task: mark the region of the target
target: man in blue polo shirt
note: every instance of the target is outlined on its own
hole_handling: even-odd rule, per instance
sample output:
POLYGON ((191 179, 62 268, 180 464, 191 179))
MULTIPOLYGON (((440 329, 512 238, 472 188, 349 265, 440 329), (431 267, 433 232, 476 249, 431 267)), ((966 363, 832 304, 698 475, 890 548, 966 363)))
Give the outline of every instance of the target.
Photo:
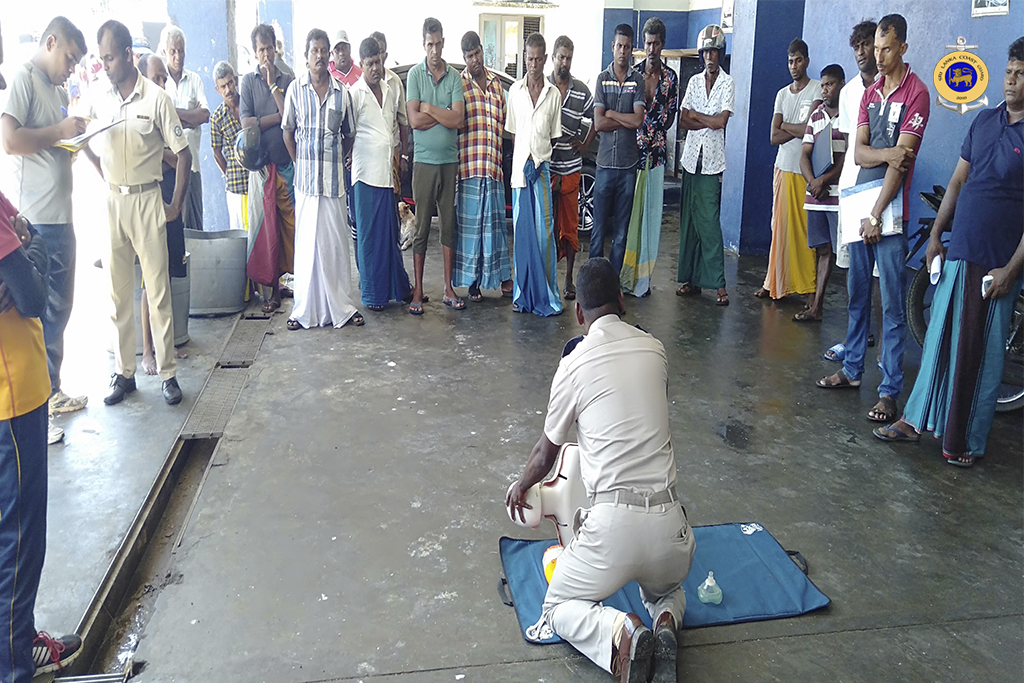
POLYGON ((1003 86, 1005 103, 979 113, 970 127, 931 232, 927 253, 927 261, 943 255, 943 269, 932 300, 930 320, 922 354, 921 369, 900 421, 874 431, 875 436, 886 441, 918 441, 920 432, 929 431, 943 439, 943 454, 950 465, 970 468, 984 453, 1003 375, 1006 334, 1019 290, 1024 254, 1024 47, 1024 38, 1019 38, 1010 46, 1003 86), (948 251, 942 244, 941 235, 951 229, 948 251), (993 278, 990 287, 983 293, 984 276, 993 278))
POLYGON ((422 316, 423 290, 422 280, 431 220, 436 210, 439 219, 444 268, 444 304, 455 310, 463 310, 466 304, 462 298, 456 295, 452 286, 452 270, 455 222, 455 186, 458 163, 457 131, 464 123, 465 109, 461 74, 441 58, 444 40, 441 22, 429 16, 423 23, 423 43, 427 58, 409 69, 407 80, 407 108, 409 123, 413 129, 414 159, 412 178, 413 199, 416 206, 416 226, 413 243, 414 281, 409 313, 422 316))
POLYGON ((636 131, 643 124, 646 108, 643 76, 630 66, 633 47, 633 28, 626 23, 615 27, 613 46, 613 63, 598 76, 594 96, 594 125, 599 134, 599 145, 594 194, 594 226, 591 235, 589 257, 604 257, 604 238, 611 237, 610 260, 616 272, 620 272, 623 263, 627 230, 632 210, 639 156, 636 131))
POLYGON ((821 388, 859 388, 863 374, 870 316, 872 273, 874 266, 878 267, 882 306, 882 381, 878 388, 879 400, 867 415, 869 420, 888 423, 898 416, 896 401, 903 388, 902 362, 906 338, 905 291, 905 268, 908 246, 905 231, 883 236, 881 219, 884 209, 903 191, 902 217, 907 217, 909 192, 914 163, 929 116, 929 90, 902 59, 907 49, 907 23, 901 15, 891 14, 882 18, 877 27, 874 42, 879 77, 862 95, 854 152, 859 171, 857 184, 881 179, 884 183, 872 209, 862 222, 860 231, 862 241, 849 244, 850 264, 848 273, 849 311, 846 352, 842 371, 817 381, 821 388))

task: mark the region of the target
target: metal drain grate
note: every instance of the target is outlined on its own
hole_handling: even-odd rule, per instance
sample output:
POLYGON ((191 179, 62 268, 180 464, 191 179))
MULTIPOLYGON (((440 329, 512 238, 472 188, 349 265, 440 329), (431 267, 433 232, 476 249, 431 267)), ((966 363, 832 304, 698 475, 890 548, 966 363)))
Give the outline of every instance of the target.
POLYGON ((218 367, 213 370, 196 403, 183 426, 180 435, 182 439, 215 438, 222 435, 248 374, 248 368, 226 368, 218 367))
POLYGON ((219 361, 221 367, 247 367, 254 361, 269 328, 269 323, 262 319, 247 319, 243 318, 238 321, 223 351, 219 361))
POLYGON ((248 307, 241 313, 242 319, 252 319, 269 320, 273 315, 273 313, 266 313, 262 311, 262 303, 258 297, 252 295, 248 307))

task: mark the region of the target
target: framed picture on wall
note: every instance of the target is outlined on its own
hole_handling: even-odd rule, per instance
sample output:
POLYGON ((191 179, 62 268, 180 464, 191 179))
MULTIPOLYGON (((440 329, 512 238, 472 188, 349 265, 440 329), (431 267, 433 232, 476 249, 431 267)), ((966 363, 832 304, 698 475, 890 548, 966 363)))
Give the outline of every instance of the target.
POLYGON ((720 25, 723 33, 733 33, 734 0, 723 0, 722 7, 722 12, 720 25))
POLYGON ((972 4, 971 16, 974 17, 1000 15, 1007 15, 1009 10, 1009 0, 971 0, 972 4))

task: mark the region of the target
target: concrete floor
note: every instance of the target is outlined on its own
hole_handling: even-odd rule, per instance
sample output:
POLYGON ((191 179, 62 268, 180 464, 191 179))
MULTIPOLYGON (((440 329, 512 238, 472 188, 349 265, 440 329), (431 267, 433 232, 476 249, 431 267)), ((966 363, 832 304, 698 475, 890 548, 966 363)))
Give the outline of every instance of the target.
MULTIPOLYGON (((580 332, 572 315, 548 319, 511 313, 510 301, 493 295, 459 313, 441 306, 440 255, 434 244, 427 259, 427 315, 416 319, 397 307, 367 316, 365 328, 287 332, 284 315, 277 316, 229 425, 174 568, 182 579, 161 589, 136 655, 147 664, 138 681, 504 681, 606 681, 609 677, 566 646, 533 646, 521 640, 513 611, 498 602, 499 536, 553 537, 551 528, 532 534, 509 523, 501 501, 541 431, 550 381, 564 341, 580 332)), ((897 448, 874 440, 866 417, 880 373, 872 366, 860 393, 817 390, 812 381, 836 369, 820 353, 845 335, 844 288, 835 281, 824 324, 804 327, 789 321, 800 302, 764 303, 751 297, 763 276, 764 258, 726 260, 733 305, 718 309, 709 293, 699 299, 673 296, 678 207, 668 207, 653 296, 628 302, 627 318, 663 340, 669 357, 672 426, 679 470, 679 491, 694 525, 759 521, 786 547, 803 552, 813 581, 834 601, 830 608, 805 617, 683 632, 680 681, 966 681, 1019 681, 1024 668, 1022 415, 998 415, 985 461, 967 472, 946 465, 934 440, 897 448)), ((51 516, 50 569, 59 526, 51 516)), ((131 457, 123 451, 117 456, 92 454, 94 463, 131 457)))

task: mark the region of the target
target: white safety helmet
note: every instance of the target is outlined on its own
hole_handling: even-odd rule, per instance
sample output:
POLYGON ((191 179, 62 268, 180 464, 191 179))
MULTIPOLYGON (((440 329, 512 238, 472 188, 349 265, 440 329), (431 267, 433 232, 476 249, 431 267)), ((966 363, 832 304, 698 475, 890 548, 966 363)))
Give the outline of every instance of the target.
POLYGON ((712 24, 705 27, 700 33, 697 40, 698 46, 697 45, 698 52, 713 49, 724 50, 726 46, 726 41, 725 36, 720 26, 712 24))

